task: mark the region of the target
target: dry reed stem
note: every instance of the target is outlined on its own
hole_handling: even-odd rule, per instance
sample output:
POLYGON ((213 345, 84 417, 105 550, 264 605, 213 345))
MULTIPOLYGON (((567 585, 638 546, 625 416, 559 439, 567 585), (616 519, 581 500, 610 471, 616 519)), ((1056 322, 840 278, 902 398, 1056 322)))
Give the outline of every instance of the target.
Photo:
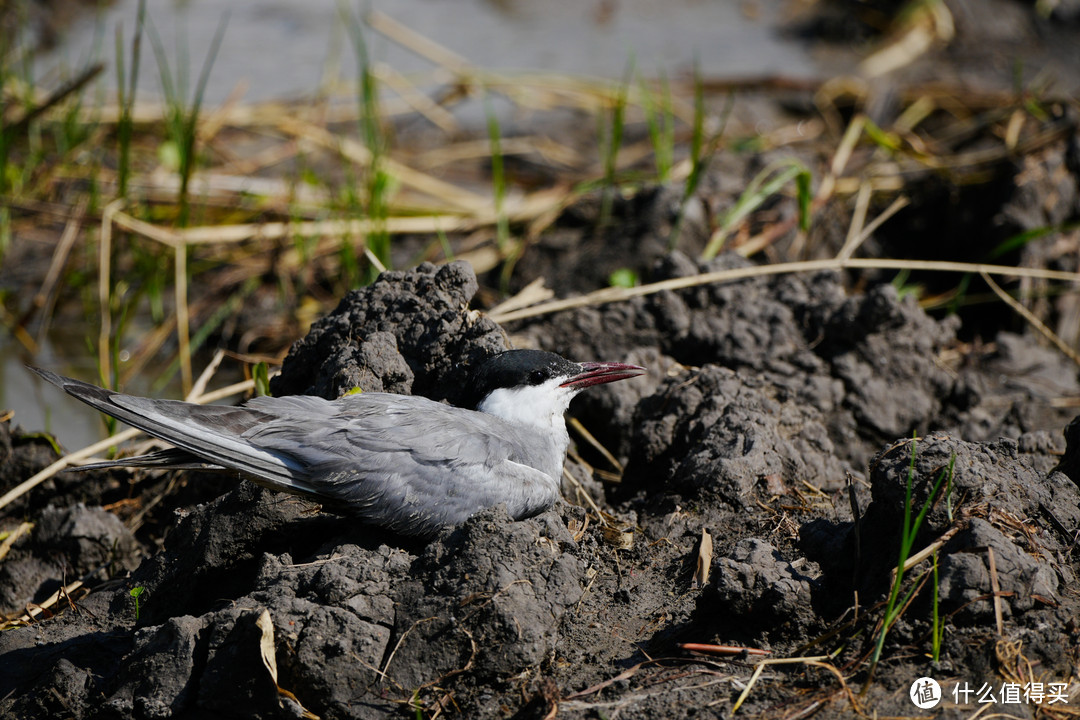
POLYGON ((1006 292, 985 272, 980 271, 980 275, 997 296, 1019 314, 1063 353, 1075 363, 1080 365, 1080 354, 1065 343, 1062 339, 1021 303, 1006 292))
POLYGON ((844 244, 837 255, 838 258, 845 259, 850 258, 860 243, 859 238, 864 227, 872 193, 872 188, 869 183, 864 180, 861 184, 855 198, 855 206, 844 244))
POLYGON ((110 437, 76 451, 66 454, 59 459, 0 497, 0 510, 16 499, 76 462, 93 456, 101 451, 138 436, 142 432, 132 428, 110 436, 110 437))
MULTIPOLYGON (((109 220, 124 229, 144 236, 169 247, 175 248, 184 244, 179 231, 155 225, 138 219, 121 210, 118 209, 109 214, 109 220)), ((103 223, 106 221, 103 213, 103 223)), ((119 199, 116 203, 123 203, 119 199)))
MULTIPOLYGON (((117 225, 171 247, 194 244, 237 243, 254 238, 269 239, 281 239, 295 235, 349 237, 362 236, 371 232, 376 226, 391 234, 426 234, 466 232, 494 224, 497 218, 491 205, 482 211, 470 216, 444 214, 410 217, 391 217, 377 222, 365 219, 235 224, 220 226, 199 226, 176 230, 160 227, 138 220, 123 212, 110 213, 110 217, 117 225)), ((547 216, 552 211, 563 207, 569 194, 564 188, 533 193, 517 202, 508 202, 506 212, 511 222, 526 222, 547 216)))
MULTIPOLYGON (((286 238, 295 235, 341 238, 363 236, 375 229, 376 222, 365 219, 335 220, 294 222, 276 222, 194 227, 179 231, 177 240, 189 244, 236 243, 255 238, 271 240, 286 238)), ((408 234, 435 233, 441 230, 448 233, 465 232, 480 226, 482 222, 475 219, 453 215, 433 215, 414 217, 392 217, 379 221, 380 228, 390 234, 408 234)))
POLYGON ((435 102, 427 95, 419 91, 411 81, 395 69, 384 63, 376 63, 373 68, 373 75, 401 97, 412 109, 426 118, 434 125, 449 135, 454 135, 460 132, 461 128, 454 115, 435 102))
POLYGON ((21 522, 15 529, 10 532, 0 545, 0 563, 4 560, 15 543, 19 540, 21 536, 29 532, 34 527, 34 523, 28 522, 21 522))
POLYGON ((1001 590, 996 565, 995 555, 992 547, 987 547, 988 564, 992 595, 996 630, 999 637, 1004 637, 1003 619, 1001 597, 1001 590))
POLYGON ((187 287, 187 246, 179 243, 174 250, 174 285, 180 365, 182 385, 185 394, 190 392, 193 380, 191 363, 190 326, 187 287))
POLYGON ((519 310, 488 316, 496 322, 502 323, 549 314, 579 307, 600 305, 653 294, 666 290, 676 290, 755 277, 774 276, 786 274, 851 269, 912 270, 937 272, 986 273, 993 275, 1031 277, 1069 282, 1080 282, 1080 273, 1008 266, 942 261, 849 258, 849 259, 832 258, 821 260, 801 261, 730 269, 671 279, 629 288, 614 287, 601 289, 580 297, 562 299, 519 310))
POLYGON ((544 277, 539 277, 528 284, 516 294, 493 307, 488 314, 502 313, 527 307, 550 299, 554 296, 554 292, 545 286, 545 281, 544 277))
POLYGON ((79 200, 66 225, 50 261, 50 265, 40 288, 32 302, 33 309, 40 310, 42 319, 37 336, 37 342, 39 346, 47 334, 56 297, 56 287, 75 241, 84 221, 89 201, 89 195, 85 195, 79 200))
MULTIPOLYGON (((193 197, 198 196, 202 205, 209 206, 216 203, 232 209, 237 201, 237 196, 249 195, 262 196, 266 199, 262 204, 279 203, 283 205, 287 203, 314 205, 317 211, 332 201, 331 193, 304 183, 294 187, 292 183, 280 178, 254 177, 244 173, 254 173, 265 163, 270 163, 286 159, 296 154, 296 141, 284 141, 281 146, 272 148, 273 153, 265 153, 242 162, 230 161, 232 172, 197 172, 192 175, 189 185, 189 192, 193 197)), ((152 174, 135 177, 131 183, 146 201, 169 203, 175 202, 180 186, 180 179, 174 174, 156 170, 152 174)))
MULTIPOLYGON (((78 450, 68 453, 44 469, 0 497, 0 510, 38 485, 81 460, 89 458, 100 452, 138 436, 142 432, 134 428, 130 428, 78 450)), ((254 380, 247 380, 204 394, 190 401, 200 404, 206 404, 254 389, 254 380)))

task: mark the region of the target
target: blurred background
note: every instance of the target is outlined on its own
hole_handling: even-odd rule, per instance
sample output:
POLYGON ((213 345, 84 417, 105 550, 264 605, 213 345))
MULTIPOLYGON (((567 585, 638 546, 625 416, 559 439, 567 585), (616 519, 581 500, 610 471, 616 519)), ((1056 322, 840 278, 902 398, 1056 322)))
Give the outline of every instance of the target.
MULTIPOLYGON (((2 3, 3 142, 0 151, 0 407, 19 408, 19 425, 56 431, 70 448, 98 439, 105 430, 96 416, 42 388, 24 367, 28 362, 138 393, 181 394, 216 347, 226 348, 244 362, 274 361, 349 289, 370 281, 380 269, 458 257, 472 261, 483 284, 478 304, 490 308, 544 274, 556 296, 645 281, 656 252, 634 243, 594 277, 556 278, 550 231, 583 222, 607 239, 596 254, 620 252, 619 199, 670 194, 673 221, 645 218, 659 252, 670 246, 704 258, 730 248, 763 261, 834 256, 840 249, 862 186, 868 207, 880 211, 904 189, 943 219, 982 212, 950 205, 967 187, 986 188, 1018 156, 1058 136, 1080 90, 1080 0, 774 0, 650 2, 646 0, 403 0, 354 3, 251 0, 2 3), (736 223, 730 212, 747 186, 780 161, 782 177, 736 223), (846 131, 858 126, 862 158, 845 179, 835 172, 836 151, 846 131)), ((1060 226, 1070 210, 1023 224, 965 230, 952 258, 971 260, 996 248, 1025 232, 1060 226)), ((940 238, 898 215, 892 235, 879 238, 872 252, 888 257, 928 257, 940 253, 940 238)), ((957 311, 970 299, 953 279, 947 288, 915 283, 925 307, 957 311)), ((938 233, 957 236, 947 220, 939 221, 938 233)))

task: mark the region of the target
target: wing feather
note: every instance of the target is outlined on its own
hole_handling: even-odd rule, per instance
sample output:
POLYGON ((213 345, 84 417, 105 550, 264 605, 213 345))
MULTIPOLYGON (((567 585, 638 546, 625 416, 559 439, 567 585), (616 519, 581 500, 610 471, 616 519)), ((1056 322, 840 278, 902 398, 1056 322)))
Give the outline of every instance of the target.
POLYGON ((504 502, 513 518, 532 516, 558 499, 558 469, 536 469, 536 444, 548 441, 490 415, 451 407, 420 397, 367 392, 333 401, 311 396, 261 397, 236 407, 208 406, 125 395, 35 369, 42 377, 95 408, 175 445, 180 450, 128 461, 142 465, 191 464, 196 458, 240 473, 270 488, 302 495, 401 533, 428 534, 445 525, 460 523, 480 509, 504 502))

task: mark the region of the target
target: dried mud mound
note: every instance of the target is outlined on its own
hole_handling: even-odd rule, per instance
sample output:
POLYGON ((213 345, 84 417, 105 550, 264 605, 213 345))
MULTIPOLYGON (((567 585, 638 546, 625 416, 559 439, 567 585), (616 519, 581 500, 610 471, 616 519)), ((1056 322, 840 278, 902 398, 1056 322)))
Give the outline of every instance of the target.
POLYGON ((307 394, 334 399, 356 387, 371 392, 390 392, 424 395, 439 400, 451 397, 463 386, 473 365, 507 348, 499 326, 466 308, 479 286, 469 265, 457 261, 440 267, 426 263, 409 272, 385 272, 369 288, 350 292, 333 313, 315 323, 308 335, 292 347, 280 375, 270 383, 274 395, 307 394))
MULTIPOLYGON (((934 320, 887 285, 850 297, 835 273, 757 279, 648 296, 625 303, 587 308, 508 328, 518 339, 577 359, 630 360, 649 365, 649 377, 586 392, 571 411, 626 467, 620 483, 611 483, 610 461, 580 442, 565 495, 580 498, 583 487, 622 524, 603 527, 596 513, 567 504, 520 523, 496 507, 426 543, 403 541, 247 484, 179 512, 160 548, 143 544, 98 504, 112 491, 107 481, 76 500, 68 479, 41 488, 3 521, 5 530, 27 516, 38 525, 15 541, 0 567, 5 576, 2 610, 13 618, 76 576, 95 589, 53 617, 0 633, 0 714, 13 717, 262 717, 385 718, 458 713, 461 717, 689 717, 704 709, 727 714, 752 671, 746 657, 727 661, 687 655, 680 642, 749 644, 781 654, 828 654, 847 677, 862 678, 898 552, 909 477, 915 510, 930 502, 912 551, 937 543, 936 593, 946 620, 941 663, 927 662, 934 581, 917 566, 923 584, 890 633, 875 681, 859 708, 884 714, 910 714, 907 686, 924 674, 976 683, 998 681, 1023 657, 1037 663, 1048 679, 1065 681, 1077 671, 1080 561, 1073 537, 1080 524, 1079 447, 1061 433, 1070 418, 1051 399, 1078 390, 1075 370, 1021 337, 1004 334, 979 351, 958 342, 956 322, 934 320), (936 431, 913 444, 910 433, 936 431)), ((349 297, 294 347, 274 390, 336 395, 355 386, 454 398, 471 363, 506 346, 502 329, 467 307, 477 285, 467 265, 392 273, 349 297)), ((833 674, 794 664, 761 683, 741 710, 767 714, 826 704, 832 715, 856 713, 833 674)), ((0 436, 0 467, 7 487, 49 461, 49 450, 5 426, 0 436)), ((675 253, 654 267, 657 280, 745 263, 726 256, 702 267, 675 253)))

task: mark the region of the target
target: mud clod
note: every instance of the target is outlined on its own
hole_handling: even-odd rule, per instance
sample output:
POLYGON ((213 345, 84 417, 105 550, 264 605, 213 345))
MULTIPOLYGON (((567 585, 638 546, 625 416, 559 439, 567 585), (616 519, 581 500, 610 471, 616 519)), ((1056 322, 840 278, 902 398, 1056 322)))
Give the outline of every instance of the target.
MULTIPOLYGON (((518 523, 497 506, 425 543, 379 533, 301 501, 242 483, 209 502, 182 510, 158 549, 141 546, 112 514, 73 502, 33 511, 37 525, 0 567, 4 603, 12 614, 74 574, 110 565, 89 584, 96 589, 53 619, 0 633, 0 662, 17 670, 0 677, 0 714, 32 718, 67 713, 74 717, 164 718, 200 716, 380 718, 455 710, 467 718, 544 717, 556 706, 568 717, 587 717, 603 702, 632 708, 637 718, 688 717, 696 706, 730 707, 730 689, 702 680, 719 662, 697 668, 677 647, 682 642, 736 643, 788 654, 826 634, 858 600, 863 625, 835 638, 852 657, 869 652, 877 603, 887 597, 899 547, 910 470, 913 512, 931 502, 912 551, 937 541, 939 582, 919 592, 890 633, 886 651, 911 659, 925 656, 931 589, 948 615, 943 666, 993 673, 994 586, 1008 635, 1048 671, 1066 674, 1075 661, 1078 559, 1073 536, 1080 525, 1080 490, 1075 481, 1075 426, 1052 399, 1077 387, 1075 371, 1023 338, 1003 333, 992 348, 966 352, 955 320, 936 320, 887 285, 849 296, 836 273, 812 275, 753 279, 576 310, 510 327, 518 337, 576 359, 628 360, 649 366, 650 376, 587 394, 571 412, 626 465, 620 483, 600 473, 586 480, 595 501, 622 524, 614 535, 594 513, 567 504, 518 523), (696 551, 703 528, 714 537, 710 579, 701 588, 694 582, 696 551), (266 616, 272 626, 277 688, 262 656, 266 616), (681 675, 655 660, 680 655, 681 675), (655 687, 679 688, 677 702, 655 687), (131 590, 142 588, 137 613, 131 590)), ((478 286, 467 265, 384 274, 372 287, 351 294, 294 348, 274 389, 335 396, 355 386, 453 399, 470 364, 506 346, 502 329, 466 306, 478 286)), ((746 264, 731 256, 702 265, 672 253, 653 264, 659 278, 746 264)), ((884 689, 925 668, 913 659, 880 671, 884 689)), ((904 692, 873 699, 895 715, 907 711, 904 692)))
POLYGON ((489 320, 466 311, 468 303, 479 288, 475 275, 466 263, 456 262, 439 267, 428 262, 409 272, 384 272, 370 287, 348 293, 333 313, 315 323, 307 337, 294 345, 284 363, 281 374, 270 383, 274 395, 307 394, 334 399, 357 387, 364 391, 425 395, 440 400, 455 394, 468 378, 469 369, 486 357, 507 348, 499 327, 489 320))
POLYGON ((723 637, 739 636, 740 641, 768 645, 768 636, 790 638, 803 636, 816 625, 811 605, 815 580, 811 573, 816 569, 803 561, 801 569, 784 560, 776 548, 761 538, 745 538, 738 542, 730 555, 717 558, 712 566, 715 579, 712 592, 703 594, 698 607, 698 617, 710 617, 716 635, 723 637), (755 628, 769 627, 767 637, 744 636, 741 631, 749 618, 755 628))

